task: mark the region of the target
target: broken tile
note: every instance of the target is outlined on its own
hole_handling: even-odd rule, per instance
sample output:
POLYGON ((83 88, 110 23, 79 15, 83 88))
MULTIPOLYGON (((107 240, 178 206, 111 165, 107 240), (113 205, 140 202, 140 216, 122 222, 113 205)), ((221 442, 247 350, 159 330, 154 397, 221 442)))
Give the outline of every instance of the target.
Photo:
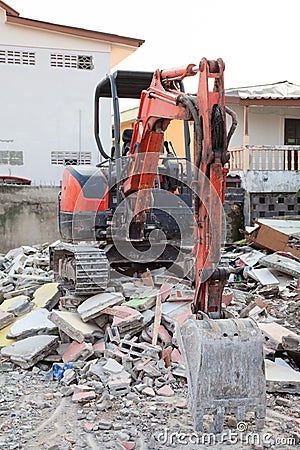
POLYGON ((42 308, 37 310, 32 311, 25 316, 21 318, 12 325, 9 330, 7 334, 7 338, 19 340, 34 335, 49 334, 53 333, 56 329, 56 325, 52 321, 48 319, 49 311, 46 309, 42 308))
POLYGON ((123 303, 122 302, 122 306, 127 306, 135 309, 142 312, 152 308, 155 304, 156 294, 159 291, 155 290, 155 295, 153 290, 153 295, 141 297, 135 297, 123 303))
POLYGON ((82 303, 77 309, 83 321, 86 322, 100 315, 105 308, 113 306, 118 305, 124 302, 124 296, 120 293, 114 293, 106 292, 104 293, 97 294, 89 298, 82 303))
POLYGON ((59 287, 59 283, 47 283, 37 289, 34 293, 33 298, 34 305, 34 309, 39 308, 45 308, 49 310, 50 310, 58 303, 60 295, 59 287))
POLYGON ((183 362, 183 358, 181 354, 177 348, 174 348, 171 354, 171 361, 175 363, 181 363, 183 362))
POLYGON ((15 297, 13 302, 7 307, 7 312, 11 312, 12 313, 17 317, 22 315, 28 312, 32 309, 33 305, 33 301, 31 303, 29 297, 25 296, 20 296, 16 298, 15 297))
POLYGON ((80 316, 78 313, 70 312, 63 311, 53 310, 50 314, 49 318, 60 329, 71 338, 75 340, 80 343, 84 341, 93 343, 96 336, 99 338, 103 335, 100 329, 96 324, 90 323, 86 323, 82 321, 80 316))
POLYGON ((13 305, 17 302, 21 302, 23 301, 29 303, 30 301, 30 297, 26 295, 22 295, 18 296, 15 296, 3 301, 3 303, 1 303, 0 308, 1 310, 6 311, 13 305))
POLYGON ((265 360, 266 383, 268 392, 285 392, 295 394, 300 394, 300 373, 296 371, 291 368, 284 367, 275 363, 275 362, 269 360, 265 360))
POLYGON ((268 346, 276 350, 278 349, 282 350, 282 340, 284 336, 290 336, 288 335, 296 336, 298 336, 297 335, 281 325, 275 322, 269 323, 260 323, 262 322, 258 323, 259 328, 261 329, 266 338, 266 342, 268 346))
POLYGON ((259 282, 264 286, 266 285, 279 284, 279 280, 273 275, 271 271, 267 268, 256 269, 252 268, 252 269, 248 271, 248 275, 255 280, 259 282))
POLYGON ((0 310, 0 330, 4 328, 8 325, 12 323, 14 321, 15 317, 13 314, 5 311, 0 310))
POLYGON ((16 342, 11 345, 1 349, 1 354, 5 357, 9 357, 11 361, 25 369, 29 368, 35 365, 38 361, 42 360, 45 356, 49 354, 57 347, 58 343, 58 337, 54 336, 44 335, 38 336, 32 336, 16 342))

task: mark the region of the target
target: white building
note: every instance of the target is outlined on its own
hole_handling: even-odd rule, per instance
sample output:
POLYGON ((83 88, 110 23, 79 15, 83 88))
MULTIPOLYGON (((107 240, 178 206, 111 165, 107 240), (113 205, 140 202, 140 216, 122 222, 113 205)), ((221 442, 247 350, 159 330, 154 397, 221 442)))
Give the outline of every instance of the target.
MULTIPOLYGON (((24 18, 16 11, 0 0, 0 176, 10 175, 30 179, 34 185, 59 185, 64 163, 75 162, 83 164, 97 164, 99 157, 94 138, 93 127, 93 112, 94 90, 99 81, 116 65, 136 50, 145 41, 137 39, 24 18)), ((107 122, 107 129, 110 129, 110 112, 108 104, 102 111, 102 121, 107 122)))

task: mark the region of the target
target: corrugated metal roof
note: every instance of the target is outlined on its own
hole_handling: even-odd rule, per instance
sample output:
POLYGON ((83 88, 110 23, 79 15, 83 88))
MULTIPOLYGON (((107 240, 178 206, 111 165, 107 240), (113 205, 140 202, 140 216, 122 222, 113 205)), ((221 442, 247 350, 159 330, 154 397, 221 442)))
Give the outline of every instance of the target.
POLYGON ((287 81, 277 82, 278 83, 260 85, 252 86, 248 86, 235 88, 231 88, 226 90, 226 95, 231 96, 239 97, 242 99, 274 99, 278 100, 283 99, 300 99, 300 86, 287 81))

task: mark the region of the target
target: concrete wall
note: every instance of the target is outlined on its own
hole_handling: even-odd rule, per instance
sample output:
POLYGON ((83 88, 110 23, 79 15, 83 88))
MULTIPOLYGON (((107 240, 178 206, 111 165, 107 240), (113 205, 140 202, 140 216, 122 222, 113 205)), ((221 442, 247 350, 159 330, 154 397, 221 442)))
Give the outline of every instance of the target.
POLYGON ((41 244, 47 242, 51 243, 59 238, 57 219, 57 200, 59 188, 51 187, 46 188, 27 186, 0 186, 0 253, 4 253, 13 248, 23 245, 41 244))

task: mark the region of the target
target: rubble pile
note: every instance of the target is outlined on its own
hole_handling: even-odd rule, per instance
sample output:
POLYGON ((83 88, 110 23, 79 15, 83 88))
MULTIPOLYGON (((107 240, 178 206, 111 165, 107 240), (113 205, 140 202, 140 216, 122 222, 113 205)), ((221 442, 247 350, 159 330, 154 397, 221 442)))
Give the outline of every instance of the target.
MULTIPOLYGON (((25 246, 12 250, 0 258, 0 371, 18 379, 18 370, 24 378, 28 372, 40 377, 47 386, 53 381, 57 385, 56 396, 70 397, 73 405, 81 409, 80 418, 84 420, 84 432, 114 429, 112 422, 103 418, 114 404, 118 406, 121 418, 129 416, 134 411, 137 427, 141 424, 139 413, 135 410, 136 404, 146 408, 147 402, 161 402, 169 407, 186 408, 186 403, 177 399, 186 394, 186 372, 177 337, 177 330, 191 313, 191 302, 195 293, 191 281, 177 277, 163 268, 127 278, 112 270, 108 290, 89 297, 76 297, 70 292, 62 291, 49 267, 49 248, 47 244, 40 246, 25 246)), ((281 408, 293 403, 300 390, 300 333, 299 324, 300 302, 300 260, 289 253, 255 249, 247 243, 229 247, 223 253, 221 262, 229 266, 231 274, 223 294, 223 305, 225 316, 239 318, 252 317, 259 325, 265 338, 265 365, 268 397, 273 403, 278 393, 289 401, 275 404, 281 408)), ((129 435, 118 443, 120 449, 134 448, 136 437, 129 435)), ((296 407, 291 420, 299 420, 300 414, 296 407)), ((154 423, 160 422, 158 410, 149 416, 159 418, 154 423)), ((49 399, 56 399, 51 393, 49 399)))

